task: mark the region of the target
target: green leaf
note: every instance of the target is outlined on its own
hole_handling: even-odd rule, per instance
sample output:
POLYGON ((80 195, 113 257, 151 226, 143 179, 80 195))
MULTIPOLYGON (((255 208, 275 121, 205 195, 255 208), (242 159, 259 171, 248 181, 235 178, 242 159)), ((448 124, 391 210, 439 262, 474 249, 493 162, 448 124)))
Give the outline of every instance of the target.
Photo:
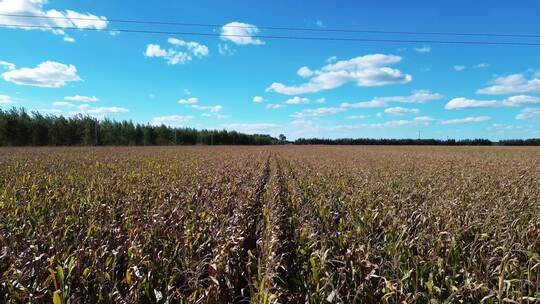
POLYGON ((57 266, 57 272, 60 282, 60 284, 63 288, 64 284, 64 275, 63 268, 61 266, 57 266))

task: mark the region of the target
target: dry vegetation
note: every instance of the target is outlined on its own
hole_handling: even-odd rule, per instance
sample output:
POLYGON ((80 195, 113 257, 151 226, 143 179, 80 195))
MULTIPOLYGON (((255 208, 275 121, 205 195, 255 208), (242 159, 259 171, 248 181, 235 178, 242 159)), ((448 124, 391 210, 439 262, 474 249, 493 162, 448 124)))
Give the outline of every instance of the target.
POLYGON ((109 303, 224 303, 233 302, 256 303, 445 303, 533 303, 540 300, 540 152, 539 148, 329 147, 193 147, 187 148, 84 148, 0 149, 0 302, 109 303))

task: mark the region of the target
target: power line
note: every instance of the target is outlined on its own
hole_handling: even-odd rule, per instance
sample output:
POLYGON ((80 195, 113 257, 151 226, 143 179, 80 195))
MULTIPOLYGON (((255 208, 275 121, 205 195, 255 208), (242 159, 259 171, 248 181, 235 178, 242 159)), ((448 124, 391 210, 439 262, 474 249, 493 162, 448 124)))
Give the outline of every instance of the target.
POLYGON ((186 26, 203 27, 219 27, 242 28, 254 28, 270 30, 304 31, 321 32, 361 33, 380 34, 407 35, 426 35, 449 36, 468 36, 491 37, 536 38, 540 38, 540 35, 536 34, 517 34, 511 33, 507 34, 493 33, 450 32, 411 31, 393 31, 375 30, 353 29, 332 29, 297 27, 256 26, 234 25, 211 24, 203 23, 191 23, 175 22, 153 21, 126 19, 107 19, 93 18, 77 17, 55 16, 41 16, 21 14, 0 14, 0 16, 26 18, 53 19, 75 20, 88 21, 102 21, 124 23, 141 24, 164 25, 186 26))
POLYGON ((310 37, 302 36, 268 35, 248 35, 232 34, 210 33, 192 32, 170 31, 139 30, 135 29, 104 29, 72 27, 51 26, 39 25, 11 24, 0 24, 0 27, 9 28, 15 27, 53 29, 64 30, 81 30, 98 31, 113 32, 140 33, 153 34, 176 35, 196 36, 219 37, 273 39, 302 40, 323 41, 337 41, 360 42, 372 42, 395 43, 411 43, 440 44, 479 45, 495 45, 518 46, 540 46, 540 43, 532 42, 491 41, 476 41, 442 40, 435 40, 397 39, 381 39, 359 38, 331 37, 310 37))

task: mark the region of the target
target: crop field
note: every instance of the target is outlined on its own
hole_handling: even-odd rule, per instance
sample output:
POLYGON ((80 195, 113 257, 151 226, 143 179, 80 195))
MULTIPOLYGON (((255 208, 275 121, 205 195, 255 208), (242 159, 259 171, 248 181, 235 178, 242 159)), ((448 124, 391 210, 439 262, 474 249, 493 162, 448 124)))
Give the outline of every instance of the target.
POLYGON ((533 303, 540 301, 540 149, 501 147, 383 147, 310 146, 222 147, 58 148, 0 148, 0 302, 15 303, 375 303, 533 303))

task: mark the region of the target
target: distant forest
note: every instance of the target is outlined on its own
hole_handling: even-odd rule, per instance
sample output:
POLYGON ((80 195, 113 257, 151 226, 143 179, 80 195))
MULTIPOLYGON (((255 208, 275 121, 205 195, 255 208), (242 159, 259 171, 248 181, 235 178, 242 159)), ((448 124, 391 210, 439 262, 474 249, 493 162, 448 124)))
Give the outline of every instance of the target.
POLYGON ((263 134, 245 134, 234 131, 220 130, 198 130, 191 128, 174 128, 163 125, 155 126, 148 124, 135 124, 130 121, 114 121, 107 119, 101 120, 88 116, 79 115, 70 117, 51 115, 44 115, 38 112, 29 113, 25 110, 13 108, 9 110, 0 110, 0 146, 116 146, 143 145, 147 146, 158 145, 262 145, 287 144, 308 145, 446 145, 451 146, 462 145, 489 146, 493 145, 514 146, 540 146, 540 138, 520 140, 504 140, 495 142, 485 139, 448 140, 428 139, 377 139, 363 138, 355 139, 349 138, 337 139, 301 138, 292 142, 286 140, 285 136, 281 135, 277 138, 263 134))
POLYGON ((114 121, 106 119, 101 120, 88 116, 79 115, 71 117, 44 115, 38 112, 31 112, 30 114, 23 109, 12 109, 7 111, 0 110, 0 145, 5 146, 91 146, 98 145, 113 146, 144 145, 148 146, 157 145, 268 145, 277 143, 277 139, 267 135, 250 135, 239 133, 235 131, 199 130, 191 128, 174 128, 163 125, 158 126, 135 124, 130 121, 114 121))

